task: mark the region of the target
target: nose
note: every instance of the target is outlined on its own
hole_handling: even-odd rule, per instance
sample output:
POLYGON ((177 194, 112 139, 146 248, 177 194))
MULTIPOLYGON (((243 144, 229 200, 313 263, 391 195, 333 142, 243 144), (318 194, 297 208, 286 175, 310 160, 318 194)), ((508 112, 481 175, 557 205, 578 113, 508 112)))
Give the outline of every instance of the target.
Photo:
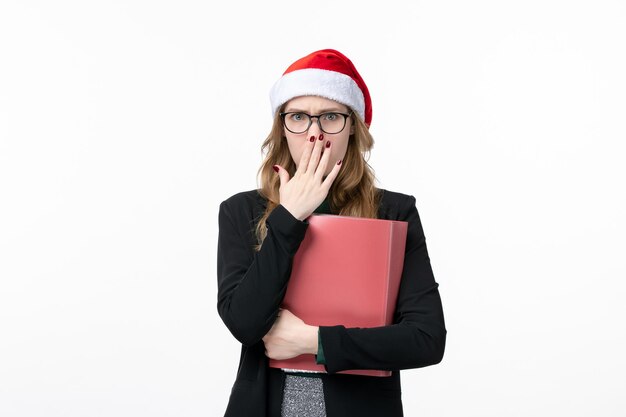
POLYGON ((314 117, 311 117, 311 124, 308 130, 309 135, 317 136, 318 138, 319 134, 323 133, 320 127, 319 120, 320 119, 316 116, 312 116, 314 117))

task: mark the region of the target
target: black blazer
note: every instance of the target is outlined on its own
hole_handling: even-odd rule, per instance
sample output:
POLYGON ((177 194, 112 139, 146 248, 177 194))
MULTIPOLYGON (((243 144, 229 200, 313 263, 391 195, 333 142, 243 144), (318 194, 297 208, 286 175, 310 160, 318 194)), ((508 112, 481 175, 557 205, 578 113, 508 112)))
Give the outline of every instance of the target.
MULTIPOLYGON (((378 212, 380 219, 401 220, 409 222, 403 272, 393 325, 374 328, 346 328, 340 325, 319 327, 328 374, 322 374, 327 416, 379 416, 394 417, 403 415, 399 370, 422 367, 439 363, 444 355, 446 332, 440 296, 433 274, 422 227, 413 196, 380 189, 382 194, 378 212), (335 372, 350 369, 376 369, 393 371, 391 377, 375 377, 339 374, 335 372)), ((218 311, 226 326, 242 345, 239 365, 225 417, 280 417, 284 375, 280 369, 269 368, 262 338, 271 328, 285 293, 294 256, 307 230, 308 222, 296 219, 282 205, 278 205, 267 218, 268 233, 259 252, 252 250, 256 240, 254 233, 256 223, 266 209, 266 200, 255 190, 234 194, 220 204, 217 271, 218 275, 218 311)))

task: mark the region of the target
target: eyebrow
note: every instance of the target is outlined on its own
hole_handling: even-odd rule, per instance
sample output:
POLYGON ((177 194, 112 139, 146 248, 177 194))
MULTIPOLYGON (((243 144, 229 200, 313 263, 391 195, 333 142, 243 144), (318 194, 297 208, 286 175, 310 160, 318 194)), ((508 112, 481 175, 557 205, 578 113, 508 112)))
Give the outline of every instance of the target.
MULTIPOLYGON (((331 107, 331 108, 322 109, 318 114, 328 113, 329 112, 346 113, 349 111, 347 110, 343 110, 335 107, 331 107)), ((307 111, 289 107, 283 112, 295 112, 308 113, 307 111)))

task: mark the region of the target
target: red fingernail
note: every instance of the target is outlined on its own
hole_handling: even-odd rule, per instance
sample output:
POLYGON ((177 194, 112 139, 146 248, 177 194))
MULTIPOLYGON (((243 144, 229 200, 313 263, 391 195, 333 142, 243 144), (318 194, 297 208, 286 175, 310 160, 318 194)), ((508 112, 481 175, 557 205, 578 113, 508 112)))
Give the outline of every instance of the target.
POLYGON ((323 136, 324 137, 322 133, 321 135, 320 133, 319 140, 323 140, 323 136))
POLYGON ((278 166, 274 165, 273 168, 275 172, 279 172, 279 170, 278 166))
POLYGON ((310 142, 314 142, 315 138, 315 136, 311 136, 310 138, 310 142))
POLYGON ((342 161, 343 160, 339 160, 337 163, 337 165, 341 165, 342 161))
POLYGON ((325 147, 328 148, 331 146, 331 142, 329 141, 327 141, 325 147))

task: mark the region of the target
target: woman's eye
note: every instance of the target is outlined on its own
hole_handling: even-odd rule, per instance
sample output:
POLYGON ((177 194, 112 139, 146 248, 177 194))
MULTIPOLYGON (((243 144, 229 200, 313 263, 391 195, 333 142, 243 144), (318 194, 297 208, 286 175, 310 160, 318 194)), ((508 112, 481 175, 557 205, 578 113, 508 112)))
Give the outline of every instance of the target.
POLYGON ((304 118, 303 114, 299 113, 295 113, 291 115, 291 119, 295 121, 302 121, 304 118))
POLYGON ((337 119, 338 115, 335 113, 328 113, 324 114, 324 119, 329 121, 333 121, 337 119))

